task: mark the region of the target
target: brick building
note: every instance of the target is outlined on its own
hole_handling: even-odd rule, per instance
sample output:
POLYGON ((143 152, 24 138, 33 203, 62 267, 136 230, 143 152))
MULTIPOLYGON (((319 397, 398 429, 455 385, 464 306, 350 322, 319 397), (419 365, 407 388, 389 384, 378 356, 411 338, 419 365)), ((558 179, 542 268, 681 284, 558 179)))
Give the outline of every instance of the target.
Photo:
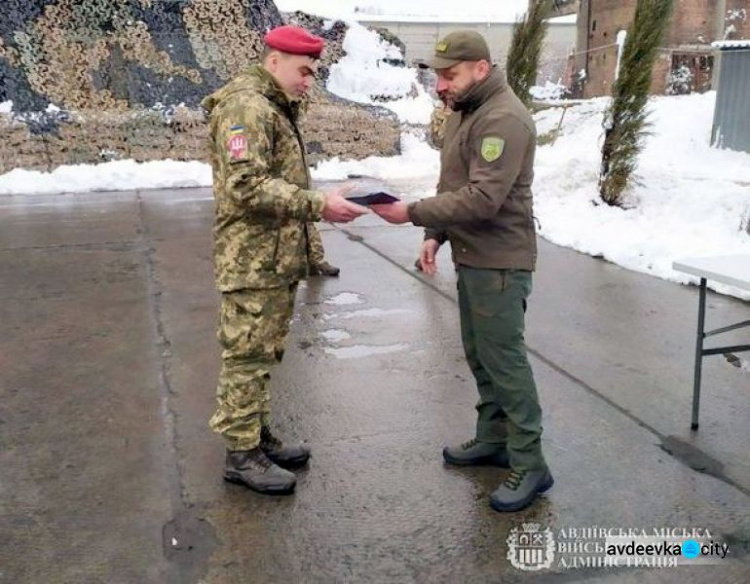
MULTIPOLYGON (((711 88, 718 53, 710 44, 718 40, 750 39, 750 0, 675 0, 674 12, 653 72, 651 91, 655 93, 686 93, 692 91, 705 91, 711 88)), ((576 54, 571 58, 570 81, 576 95, 586 98, 610 94, 616 71, 619 51, 618 36, 630 26, 634 17, 637 0, 581 0, 579 7, 577 49, 576 54)))

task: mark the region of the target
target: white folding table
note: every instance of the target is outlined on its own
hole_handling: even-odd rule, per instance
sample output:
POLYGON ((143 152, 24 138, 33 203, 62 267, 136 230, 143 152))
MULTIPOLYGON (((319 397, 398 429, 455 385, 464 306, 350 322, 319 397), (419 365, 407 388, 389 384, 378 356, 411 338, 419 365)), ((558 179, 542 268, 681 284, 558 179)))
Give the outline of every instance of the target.
POLYGON ((705 312, 707 279, 750 291, 750 254, 711 257, 682 259, 674 262, 672 266, 675 270, 690 274, 700 278, 700 286, 694 375, 691 429, 697 431, 699 414, 702 365, 702 360, 704 356, 750 351, 750 345, 737 345, 704 349, 704 341, 707 337, 750 326, 750 320, 741 322, 710 331, 705 332, 705 312))

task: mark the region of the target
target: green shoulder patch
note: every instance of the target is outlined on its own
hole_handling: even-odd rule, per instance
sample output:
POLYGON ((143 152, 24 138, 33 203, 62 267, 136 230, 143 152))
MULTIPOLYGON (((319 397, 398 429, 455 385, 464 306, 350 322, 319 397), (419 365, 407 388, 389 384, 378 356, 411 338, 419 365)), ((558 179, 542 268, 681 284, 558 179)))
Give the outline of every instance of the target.
POLYGON ((480 152, 483 159, 487 162, 494 162, 500 158, 504 150, 505 142, 503 138, 489 136, 491 137, 484 137, 482 140, 480 152))

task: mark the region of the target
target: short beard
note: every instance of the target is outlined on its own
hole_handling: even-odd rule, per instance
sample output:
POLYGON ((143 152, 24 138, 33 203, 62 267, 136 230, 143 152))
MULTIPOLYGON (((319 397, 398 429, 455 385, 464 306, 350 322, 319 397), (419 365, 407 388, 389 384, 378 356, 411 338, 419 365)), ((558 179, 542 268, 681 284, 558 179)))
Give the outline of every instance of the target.
POLYGON ((439 96, 441 100, 448 107, 454 111, 456 103, 462 99, 472 91, 481 81, 475 81, 470 84, 465 90, 456 96, 452 97, 447 96, 444 94, 439 96))

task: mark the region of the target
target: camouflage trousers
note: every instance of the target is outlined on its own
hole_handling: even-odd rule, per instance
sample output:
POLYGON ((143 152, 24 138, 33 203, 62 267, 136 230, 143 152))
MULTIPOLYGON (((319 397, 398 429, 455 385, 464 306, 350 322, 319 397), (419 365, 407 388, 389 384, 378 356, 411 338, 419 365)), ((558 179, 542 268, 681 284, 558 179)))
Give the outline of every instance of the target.
POLYGON ((228 450, 232 451, 253 449, 259 445, 261 427, 268 424, 270 415, 270 397, 269 392, 270 370, 273 365, 281 362, 293 312, 297 282, 287 287, 274 289, 249 289, 223 293, 221 298, 219 331, 217 335, 222 348, 220 373, 217 391, 218 406, 209 423, 212 429, 223 436, 228 450))
POLYGON ((314 223, 308 223, 307 226, 308 232, 309 254, 309 261, 311 265, 320 265, 324 260, 324 249, 322 239, 319 231, 314 223))

